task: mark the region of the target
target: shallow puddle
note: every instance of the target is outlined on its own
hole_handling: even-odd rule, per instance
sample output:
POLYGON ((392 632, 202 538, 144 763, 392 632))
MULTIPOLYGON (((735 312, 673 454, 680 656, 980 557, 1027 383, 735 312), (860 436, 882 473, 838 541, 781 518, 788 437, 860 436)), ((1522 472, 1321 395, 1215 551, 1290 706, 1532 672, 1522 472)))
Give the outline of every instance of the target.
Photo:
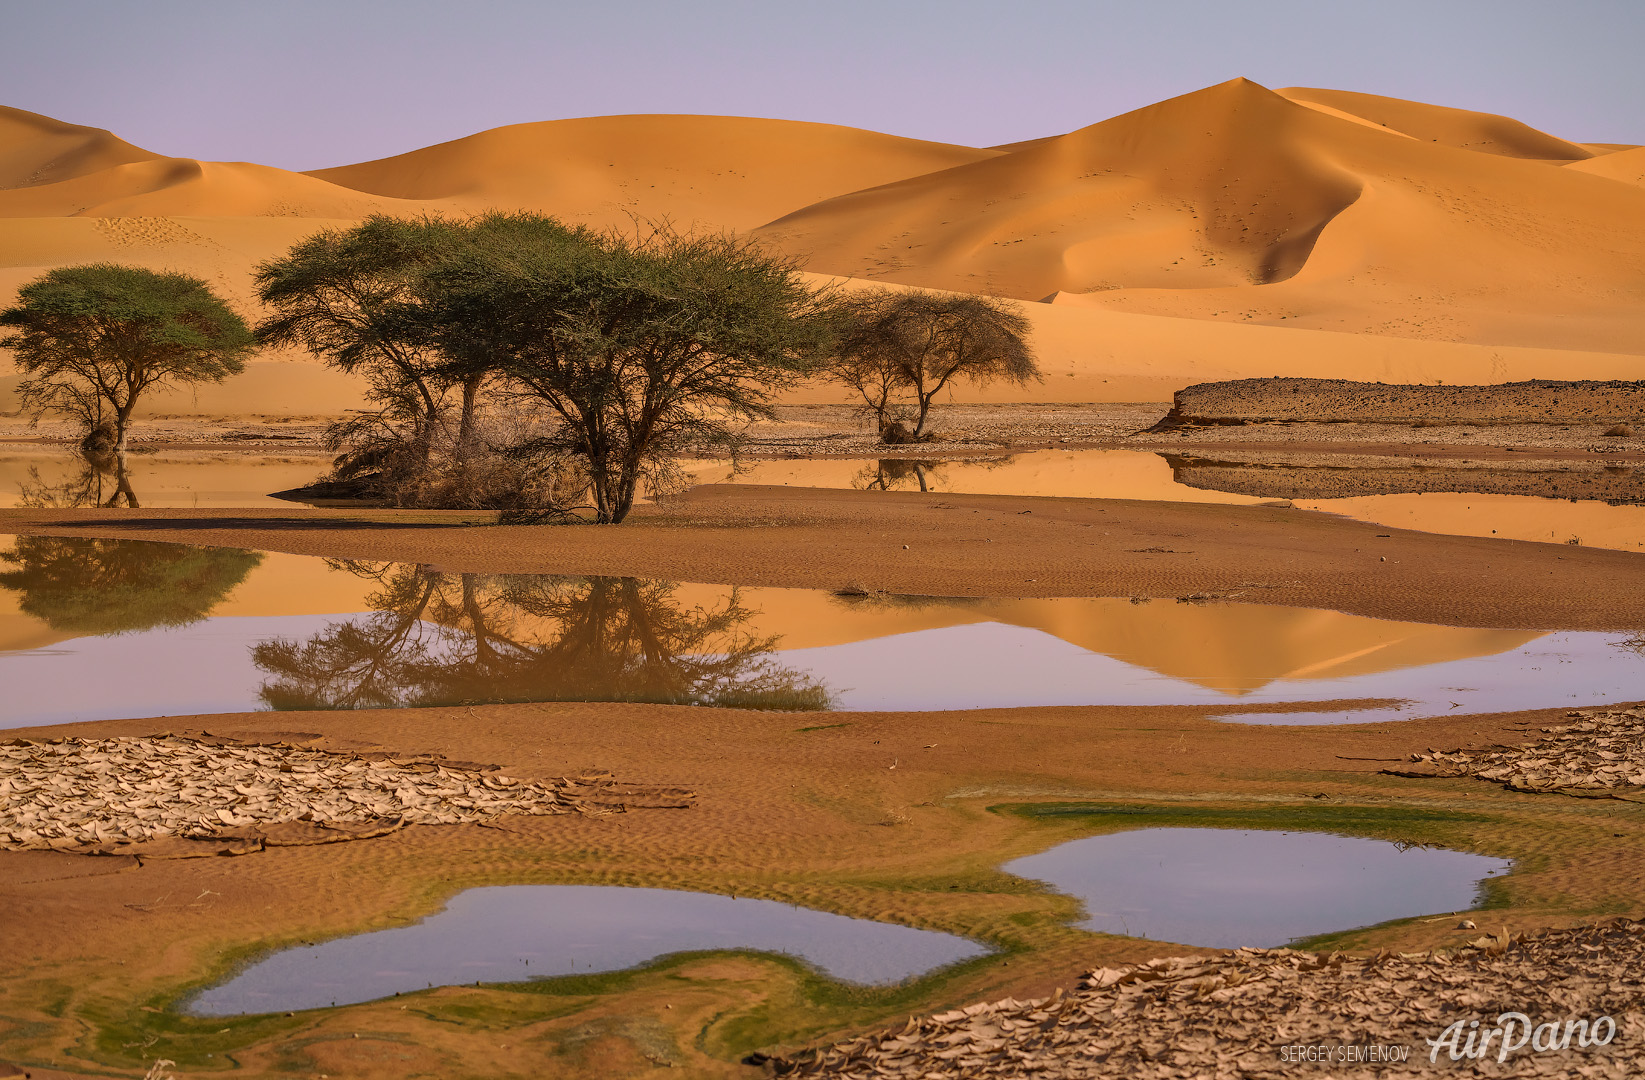
POLYGON ((929 710, 1088 704, 1241 706, 1225 719, 1264 723, 1378 722, 1450 714, 1636 701, 1645 685, 1645 641, 1619 634, 1476 629, 1393 622, 1321 610, 1234 603, 1198 604, 1106 598, 1021 599, 838 595, 819 590, 746 588, 623 578, 458 574, 407 564, 354 562, 135 541, 23 536, 0 544, 0 727, 258 710, 419 706, 492 701, 628 701, 794 710, 929 710), (1275 712, 1266 705, 1392 699, 1397 704, 1275 712))
MULTIPOLYGON (((1290 496, 1298 507, 1415 531, 1585 545, 1634 551, 1645 549, 1645 470, 1639 480, 1612 478, 1612 487, 1632 491, 1633 505, 1620 505, 1598 499, 1572 499, 1557 493, 1572 488, 1572 473, 1529 474, 1532 488, 1540 478, 1552 489, 1545 496, 1438 492, 1317 498, 1295 498, 1294 470, 1252 468, 1241 472, 1241 491, 1217 490, 1204 479, 1219 470, 1173 467, 1177 455, 1135 450, 1030 451, 992 459, 972 458, 943 461, 851 459, 757 461, 735 475, 725 463, 699 462, 688 467, 699 483, 733 483, 956 493, 1126 499, 1247 505, 1290 496), (1262 488, 1264 478, 1272 479, 1273 489, 1262 488)), ((1403 470, 1311 470, 1317 472, 1380 474, 1403 470)))
POLYGON ((516 981, 628 969, 674 953, 713 950, 748 950, 793 955, 835 979, 862 984, 890 984, 990 952, 986 947, 953 935, 861 919, 765 900, 672 890, 602 886, 516 885, 471 888, 453 897, 444 910, 416 924, 280 951, 192 999, 184 1009, 193 1015, 216 1016, 306 1009, 362 1002, 434 986, 516 981))
POLYGON ((1044 882, 1083 901, 1087 916, 1076 925, 1095 931, 1212 948, 1275 947, 1302 938, 1411 917, 1469 910, 1477 906, 1482 880, 1511 870, 1511 862, 1463 852, 1398 845, 1385 841, 1317 833, 1187 828, 1151 828, 1090 837, 1004 864, 1005 872, 1044 882))

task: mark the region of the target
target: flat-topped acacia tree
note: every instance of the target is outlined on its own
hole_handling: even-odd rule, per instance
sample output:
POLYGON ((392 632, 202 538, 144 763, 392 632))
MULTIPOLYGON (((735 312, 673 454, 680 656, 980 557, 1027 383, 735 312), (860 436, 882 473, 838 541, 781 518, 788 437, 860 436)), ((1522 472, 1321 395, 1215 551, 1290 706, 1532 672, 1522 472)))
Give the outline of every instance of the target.
POLYGON ((775 393, 819 369, 831 350, 835 323, 832 298, 804 282, 794 263, 749 240, 725 235, 683 235, 663 226, 634 234, 528 228, 529 216, 521 215, 512 227, 491 229, 460 255, 431 266, 420 281, 421 312, 446 355, 494 368, 511 399, 534 409, 549 425, 548 433, 514 449, 519 454, 555 458, 579 470, 599 523, 621 523, 631 510, 641 481, 666 488, 675 453, 731 442, 740 422, 772 416, 775 393))
POLYGON ((0 327, 11 331, 0 338, 0 347, 11 349, 25 378, 17 388, 23 409, 36 417, 53 411, 80 421, 87 429, 86 449, 125 451, 131 415, 140 397, 152 387, 217 382, 244 370, 244 357, 256 343, 245 321, 203 281, 189 275, 109 263, 57 267, 22 287, 16 304, 0 313, 0 327), (111 431, 110 446, 94 446, 91 441, 102 432, 111 431))

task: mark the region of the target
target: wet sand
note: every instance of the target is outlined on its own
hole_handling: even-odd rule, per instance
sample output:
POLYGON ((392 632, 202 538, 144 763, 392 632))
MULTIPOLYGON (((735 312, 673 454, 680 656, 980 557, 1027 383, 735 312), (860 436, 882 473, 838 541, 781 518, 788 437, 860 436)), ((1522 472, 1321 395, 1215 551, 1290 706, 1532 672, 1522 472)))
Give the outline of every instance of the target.
POLYGON ((456 512, 368 511, 0 510, 0 531, 169 541, 339 557, 424 563, 455 571, 623 575, 714 583, 839 589, 850 586, 903 594, 970 596, 1191 596, 1331 609, 1401 621, 1502 628, 1631 629, 1640 621, 1637 597, 1645 592, 1645 562, 1629 553, 1570 546, 1408 532, 1287 507, 719 486, 696 487, 664 509, 645 508, 622 526, 483 526, 493 515, 456 512))
MULTIPOLYGON (((755 1076, 741 1057, 847 1037, 910 1014, 1070 987, 1088 969, 1204 950, 1071 930, 1076 903, 998 873, 1000 863, 1081 835, 1149 824, 1320 829, 1452 847, 1520 861, 1516 872, 1497 886, 1490 925, 1522 929, 1645 912, 1632 886, 1645 872, 1645 806, 1514 792, 1464 778, 1395 778, 1380 771, 1425 750, 1521 743, 1564 716, 1558 711, 1332 727, 1255 727, 1210 721, 1207 709, 1102 707, 811 715, 648 705, 546 703, 332 713, 261 713, 121 721, 12 732, 18 737, 141 735, 200 730, 247 740, 303 740, 319 749, 434 754, 497 765, 526 780, 606 768, 630 782, 691 788, 698 805, 601 817, 501 818, 488 825, 414 826, 376 839, 187 861, 0 851, 0 953, 23 959, 0 993, 5 1059, 139 1076, 158 1055, 180 1061, 179 1076, 217 1069, 227 1057, 252 1075, 631 1077, 635 1075, 755 1076), (662 886, 759 897, 976 937, 1003 952, 897 991, 837 990, 772 957, 717 954, 662 962, 641 972, 520 987, 449 987, 385 1002, 267 1018, 185 1021, 167 1011, 179 995, 227 972, 247 951, 406 923, 466 886, 513 881, 662 886), (1069 803, 1099 812, 1047 817, 1009 807, 1069 803)), ((707 486, 619 528, 465 525, 486 516, 382 511, 0 511, 3 531, 121 537, 421 563, 455 571, 601 573, 768 586, 857 587, 926 595, 1220 597, 1449 625, 1634 630, 1645 562, 1626 552, 1403 532, 1286 507, 707 486)), ((1339 947, 1412 949, 1454 943, 1454 920, 1415 920, 1333 937, 1339 947)))

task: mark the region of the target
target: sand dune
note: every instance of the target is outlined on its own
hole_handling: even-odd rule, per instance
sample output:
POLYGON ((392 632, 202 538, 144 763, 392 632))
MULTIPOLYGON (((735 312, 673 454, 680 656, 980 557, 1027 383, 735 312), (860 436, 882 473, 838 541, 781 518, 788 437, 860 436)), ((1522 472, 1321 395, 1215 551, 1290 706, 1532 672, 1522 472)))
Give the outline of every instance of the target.
POLYGON ((1299 103, 1361 118, 1365 121, 1420 140, 1488 154, 1545 161, 1572 161, 1594 156, 1594 149, 1552 136, 1512 118, 1368 94, 1336 90, 1294 87, 1277 90, 1278 95, 1299 103))
MULTIPOLYGON (((1302 105, 1244 80, 1234 80, 983 161, 822 202, 768 225, 763 233, 808 257, 813 270, 930 287, 991 293, 1143 314, 1470 343, 1637 353, 1645 336, 1645 196, 1583 172, 1503 155, 1501 146, 1536 149, 1532 135, 1500 133, 1491 152, 1465 150, 1302 105)), ((1466 125, 1456 122, 1453 141, 1469 141, 1466 125)))
POLYGON ((156 160, 156 155, 125 142, 106 130, 71 124, 38 114, 0 106, 0 190, 54 183, 129 163, 156 160))
POLYGON ((74 125, 20 110, 0 108, 0 218, 223 216, 286 216, 354 219, 375 211, 395 212, 413 209, 280 169, 248 163, 218 163, 157 155, 132 145, 104 130, 74 125))
MULTIPOLYGON (((375 212, 412 213, 527 207, 594 224, 626 224, 629 213, 711 228, 752 229, 806 257, 819 277, 1012 295, 1027 303, 1047 381, 1032 388, 961 389, 956 400, 1160 401, 1188 382, 1277 374, 1413 382, 1636 377, 1645 333, 1645 147, 1571 143, 1507 118, 1344 91, 1266 88, 1237 79, 1071 132, 982 150, 834 126, 743 118, 647 115, 558 121, 501 128, 391 158, 302 174, 256 165, 158 156, 105 132, 13 109, 0 113, 0 304, 47 267, 102 258, 199 274, 253 316, 249 269, 312 231, 375 212)), ((256 373, 164 411, 317 413, 334 393, 337 412, 358 403, 358 390, 268 355, 256 373)), ((11 407, 6 361, 0 357, 0 410, 11 407)), ((836 400, 834 389, 802 389, 794 400, 836 400)))
POLYGON ((556 121, 499 128, 391 158, 309 173, 321 180, 392 198, 434 201, 456 209, 528 208, 595 225, 627 225, 629 212, 644 217, 670 216, 677 224, 745 230, 817 201, 867 187, 997 156, 999 152, 907 139, 839 126, 764 119, 678 115, 638 115, 556 121))
POLYGON ((1645 187, 1645 147, 1632 147, 1615 150, 1604 155, 1565 165, 1568 170, 1609 178, 1633 185, 1645 187))
POLYGON ((257 164, 205 162, 180 158, 160 158, 118 165, 55 183, 0 192, 0 217, 25 218, 80 216, 103 218, 198 216, 227 217, 283 217, 357 219, 376 212, 405 214, 422 212, 421 205, 367 195, 305 176, 257 164))

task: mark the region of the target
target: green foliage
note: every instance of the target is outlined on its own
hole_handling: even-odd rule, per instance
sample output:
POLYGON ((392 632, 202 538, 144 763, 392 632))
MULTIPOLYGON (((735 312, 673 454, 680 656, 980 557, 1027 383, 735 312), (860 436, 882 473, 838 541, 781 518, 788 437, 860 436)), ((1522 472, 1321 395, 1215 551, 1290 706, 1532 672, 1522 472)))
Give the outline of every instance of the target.
POLYGON ((451 355, 494 362, 516 397, 545 411, 555 429, 521 451, 559 456, 584 470, 598 522, 620 522, 629 513, 641 480, 663 491, 671 481, 671 455, 685 449, 732 444, 739 422, 770 416, 775 393, 817 369, 829 350, 833 326, 829 298, 805 285, 792 262, 769 254, 753 242, 724 235, 688 236, 663 228, 638 236, 577 230, 527 233, 514 225, 479 236, 471 254, 432 269, 425 282, 426 306, 437 337, 451 355))
POLYGON ((203 619, 261 560, 260 554, 236 549, 203 548, 138 541, 44 536, 19 536, 12 552, 0 552, 0 561, 18 568, 0 575, 0 586, 20 592, 19 610, 42 620, 56 630, 79 634, 105 635, 187 625, 203 619))
POLYGON ((833 325, 829 300, 804 284, 794 266, 747 241, 725 236, 684 236, 662 227, 642 235, 594 232, 539 215, 494 213, 462 222, 375 217, 348 231, 319 233, 258 270, 259 294, 276 312, 258 328, 264 343, 302 346, 336 367, 366 374, 381 410, 335 429, 340 476, 376 472, 389 496, 407 504, 562 510, 587 497, 600 523, 624 520, 643 481, 662 492, 677 478, 671 455, 689 447, 731 444, 741 423, 770 414, 773 394, 817 368, 828 351, 833 325))
POLYGON ((1032 326, 1014 303, 993 297, 909 290, 870 289, 855 293, 840 302, 840 338, 828 375, 857 392, 876 419, 883 442, 920 441, 924 436, 930 408, 938 393, 958 379, 981 386, 998 380, 1023 385, 1041 378, 1028 337, 1032 326), (913 421, 911 431, 903 425, 904 418, 913 421), (908 396, 907 404, 898 401, 899 394, 908 396))
POLYGON ((160 272, 108 263, 55 268, 21 288, 17 304, 0 313, 0 326, 9 330, 0 343, 13 351, 19 367, 28 377, 17 388, 25 410, 36 416, 53 411, 78 419, 90 432, 106 425, 112 430, 112 450, 124 450, 131 413, 142 393, 157 385, 216 382, 244 370, 244 358, 256 342, 245 322, 201 280, 185 274, 160 272))

